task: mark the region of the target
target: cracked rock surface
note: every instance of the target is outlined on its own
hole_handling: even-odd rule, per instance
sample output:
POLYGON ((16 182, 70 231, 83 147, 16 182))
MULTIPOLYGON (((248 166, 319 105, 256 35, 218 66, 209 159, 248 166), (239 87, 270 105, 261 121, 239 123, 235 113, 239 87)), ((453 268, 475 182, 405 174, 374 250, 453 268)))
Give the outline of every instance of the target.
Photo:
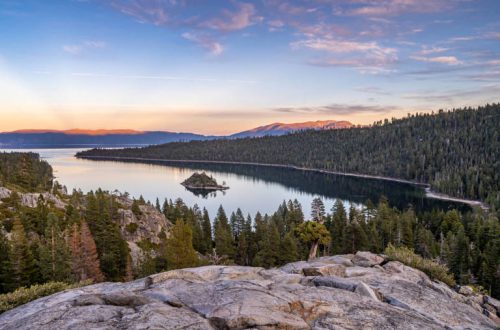
POLYGON ((125 283, 103 283, 69 290, 36 300, 0 315, 0 329, 245 329, 495 329, 498 325, 495 313, 498 302, 491 298, 457 293, 441 282, 432 281, 422 272, 397 262, 385 262, 383 257, 364 252, 358 254, 318 258, 311 262, 298 262, 286 265, 279 269, 266 269, 255 267, 229 266, 210 266, 170 271, 153 275, 147 278, 125 283))

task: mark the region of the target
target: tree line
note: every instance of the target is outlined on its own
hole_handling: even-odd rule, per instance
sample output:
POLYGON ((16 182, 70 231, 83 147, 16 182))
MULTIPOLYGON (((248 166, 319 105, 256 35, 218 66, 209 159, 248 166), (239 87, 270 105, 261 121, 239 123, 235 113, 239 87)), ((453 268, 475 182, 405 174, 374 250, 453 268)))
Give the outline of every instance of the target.
POLYGON ((379 121, 368 127, 359 127, 335 130, 308 130, 283 136, 205 141, 180 142, 142 148, 114 149, 107 150, 95 149, 79 153, 80 157, 91 156, 130 157, 175 160, 200 160, 278 164, 329 170, 339 172, 387 176, 430 184, 437 191, 461 198, 478 199, 485 201, 498 210, 500 205, 500 104, 491 104, 476 108, 466 108, 429 114, 421 114, 409 115, 405 118, 379 121))
POLYGON ((482 286, 495 297, 500 297, 500 223, 493 213, 485 213, 479 209, 463 214, 456 210, 423 212, 418 214, 411 208, 402 211, 390 206, 390 202, 383 198, 375 205, 369 201, 360 209, 352 206, 347 209, 342 201, 337 200, 328 213, 321 199, 317 198, 312 203, 312 213, 309 217, 303 213, 300 203, 296 200, 282 203, 272 215, 256 213, 255 217, 244 216, 240 208, 228 216, 223 207, 219 209, 212 222, 207 211, 196 206, 188 207, 181 199, 165 201, 161 206, 157 200, 156 207, 175 223, 171 236, 157 247, 151 245, 143 264, 143 275, 165 269, 186 267, 209 263, 223 263, 249 266, 274 267, 316 256, 353 253, 364 250, 381 253, 389 246, 410 248, 426 259, 433 259, 448 266, 458 284, 477 284, 482 286), (175 261, 168 257, 168 253, 189 256, 175 261), (180 247, 178 253, 172 252, 172 246, 180 247), (178 236, 175 231, 184 233, 178 236))

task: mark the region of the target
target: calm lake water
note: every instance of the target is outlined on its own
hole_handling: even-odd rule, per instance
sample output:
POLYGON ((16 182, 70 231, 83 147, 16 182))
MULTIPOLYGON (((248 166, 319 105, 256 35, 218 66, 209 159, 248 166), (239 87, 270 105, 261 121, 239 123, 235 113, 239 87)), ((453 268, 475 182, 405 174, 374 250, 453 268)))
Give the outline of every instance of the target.
POLYGON ((37 152, 52 165, 57 180, 71 191, 77 188, 85 192, 100 188, 111 191, 129 192, 131 196, 138 198, 142 195, 145 199, 154 202, 158 197, 161 202, 166 198, 173 199, 182 198, 188 206, 196 205, 207 208, 212 218, 221 204, 228 214, 240 207, 245 214, 253 215, 257 212, 272 214, 283 200, 296 199, 301 203, 306 216, 310 214, 310 205, 313 198, 320 196, 325 203, 326 209, 330 210, 336 199, 341 199, 348 208, 351 204, 359 208, 369 199, 376 202, 384 195, 388 198, 391 205, 401 208, 405 208, 411 205, 417 210, 429 210, 433 208, 447 209, 457 207, 464 209, 466 205, 426 198, 422 189, 412 185, 379 180, 357 178, 295 170, 244 165, 188 164, 165 164, 84 160, 75 158, 73 154, 82 149, 30 149, 29 151, 37 152), (203 171, 217 179, 219 183, 225 182, 231 189, 222 192, 217 192, 206 196, 196 195, 179 184, 196 171, 203 171))

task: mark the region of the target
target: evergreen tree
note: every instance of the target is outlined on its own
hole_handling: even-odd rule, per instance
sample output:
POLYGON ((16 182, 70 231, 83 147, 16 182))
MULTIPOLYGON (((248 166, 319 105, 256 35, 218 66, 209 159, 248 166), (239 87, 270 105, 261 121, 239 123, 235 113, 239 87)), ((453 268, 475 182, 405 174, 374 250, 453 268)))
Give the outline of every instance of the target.
POLYGON ((320 223, 313 221, 306 221, 295 229, 296 233, 301 241, 310 246, 308 260, 316 258, 319 245, 324 245, 330 243, 330 234, 324 225, 320 223))
POLYGON ((72 259, 71 264, 72 271, 74 276, 77 281, 83 281, 81 280, 91 279, 95 282, 100 282, 104 280, 104 277, 101 271, 96 245, 86 221, 81 221, 81 224, 74 223, 71 229, 70 246, 72 259))
POLYGON ((218 212, 215 222, 214 227, 214 233, 215 247, 218 254, 222 256, 226 256, 230 259, 234 260, 235 254, 234 242, 230 225, 229 225, 227 217, 223 208, 220 205, 218 212))
POLYGON ((34 257, 28 243, 23 225, 19 218, 15 218, 12 230, 12 240, 11 238, 12 245, 10 259, 12 270, 12 278, 16 287, 27 286, 35 283, 34 279, 36 268, 34 257))
POLYGON ((212 234, 212 230, 210 218, 207 210, 204 207, 203 211, 202 226, 201 224, 202 229, 203 245, 203 252, 201 251, 203 254, 210 253, 213 247, 212 234))
POLYGON ((5 236, 0 226, 0 257, 1 255, 0 262, 0 293, 5 293, 10 291, 14 289, 15 285, 12 280, 12 276, 13 272, 11 261, 11 250, 9 242, 5 236))
POLYGON ((192 233, 191 228, 181 220, 180 218, 172 228, 170 235, 166 240, 166 257, 168 269, 175 269, 193 267, 197 265, 199 261, 192 243, 192 233))
POLYGON ((451 254, 449 257, 449 263, 448 263, 450 271, 454 273, 456 281, 461 284, 465 284, 469 282, 470 260, 470 256, 469 239, 465 235, 464 229, 460 228, 453 242, 451 254))
POLYGON ((298 250, 298 243, 294 236, 292 232, 288 232, 285 236, 280 245, 280 252, 279 254, 280 264, 285 264, 293 262, 298 260, 299 255, 298 250))
POLYGON ((345 227, 347 226, 347 214, 344 206, 341 200, 337 199, 332 210, 333 214, 331 220, 329 224, 330 228, 329 229, 331 236, 331 253, 338 254, 342 252, 343 250, 342 242, 344 241, 343 235, 345 231, 345 227))
POLYGON ((325 207, 323 202, 321 198, 317 197, 313 199, 311 206, 311 216, 312 220, 317 222, 322 223, 324 222, 325 214, 325 207))
POLYGON ((345 253, 354 253, 360 250, 366 250, 368 247, 368 239, 363 227, 360 223, 359 215, 354 207, 351 207, 349 214, 350 221, 343 229, 342 237, 343 241, 342 245, 345 253))
POLYGON ((42 278, 45 281, 68 281, 71 275, 70 258, 70 252, 65 240, 59 224, 59 220, 54 213, 49 213, 47 219, 47 226, 46 226, 44 238, 40 247, 40 266, 42 278))

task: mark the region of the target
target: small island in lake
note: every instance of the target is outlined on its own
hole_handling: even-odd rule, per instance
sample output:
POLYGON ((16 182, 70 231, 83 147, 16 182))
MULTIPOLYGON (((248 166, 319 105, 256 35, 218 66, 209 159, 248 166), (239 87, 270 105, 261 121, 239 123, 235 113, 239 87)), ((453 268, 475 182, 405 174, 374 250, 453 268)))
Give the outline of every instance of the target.
POLYGON ((196 172, 193 175, 181 183, 185 188, 192 190, 203 190, 208 191, 225 190, 230 188, 224 185, 219 185, 213 177, 209 176, 204 172, 200 173, 196 172))

